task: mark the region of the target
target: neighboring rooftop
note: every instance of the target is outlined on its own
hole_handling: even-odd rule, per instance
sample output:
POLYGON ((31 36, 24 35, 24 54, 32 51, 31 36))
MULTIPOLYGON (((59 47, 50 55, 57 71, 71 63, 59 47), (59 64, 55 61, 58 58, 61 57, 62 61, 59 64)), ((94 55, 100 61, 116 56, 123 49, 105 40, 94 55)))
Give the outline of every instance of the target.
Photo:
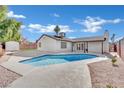
POLYGON ((117 42, 123 39, 124 39, 124 37, 118 37, 120 38, 116 38, 115 42, 117 42))

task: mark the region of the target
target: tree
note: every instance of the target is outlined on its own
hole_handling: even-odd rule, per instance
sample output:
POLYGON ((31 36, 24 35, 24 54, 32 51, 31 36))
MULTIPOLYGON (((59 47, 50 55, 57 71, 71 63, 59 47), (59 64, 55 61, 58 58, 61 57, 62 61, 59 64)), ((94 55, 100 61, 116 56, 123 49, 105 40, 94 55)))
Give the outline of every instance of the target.
POLYGON ((60 29, 58 25, 56 25, 55 29, 54 27, 54 32, 55 30, 57 37, 60 31, 60 29))
POLYGON ((113 34, 111 38, 111 41, 113 45, 115 42, 115 34, 113 34))
POLYGON ((7 6, 0 6, 0 42, 4 42, 12 40, 15 41, 20 41, 20 36, 21 38, 19 31, 21 26, 21 22, 16 21, 16 19, 8 18, 7 17, 7 13, 8 9, 7 11, 7 6))
POLYGON ((20 26, 21 28, 21 23, 16 21, 15 19, 7 19, 3 21, 0 25, 0 33, 1 35, 0 40, 5 42, 8 41, 12 40, 13 41, 20 41, 20 37, 21 37, 19 32, 20 26))
POLYGON ((7 6, 4 6, 0 5, 0 22, 6 19, 8 10, 7 11, 7 6))

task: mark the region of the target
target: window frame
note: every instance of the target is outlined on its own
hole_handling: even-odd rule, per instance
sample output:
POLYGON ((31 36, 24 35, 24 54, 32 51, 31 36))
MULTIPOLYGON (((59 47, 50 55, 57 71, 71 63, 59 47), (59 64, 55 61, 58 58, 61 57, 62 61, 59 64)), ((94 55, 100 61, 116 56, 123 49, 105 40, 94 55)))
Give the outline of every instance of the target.
POLYGON ((63 41, 61 41, 61 49, 66 49, 67 47, 67 42, 63 41))
POLYGON ((38 46, 41 47, 41 42, 40 43, 39 41, 38 46))

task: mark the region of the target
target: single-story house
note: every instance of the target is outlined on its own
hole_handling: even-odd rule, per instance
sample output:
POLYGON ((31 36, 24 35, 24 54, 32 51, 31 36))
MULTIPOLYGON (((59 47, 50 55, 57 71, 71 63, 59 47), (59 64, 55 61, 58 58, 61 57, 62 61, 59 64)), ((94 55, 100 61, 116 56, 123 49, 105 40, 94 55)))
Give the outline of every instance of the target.
POLYGON ((50 35, 44 34, 36 41, 37 43, 37 49, 42 51, 53 52, 77 52, 90 53, 94 52, 92 53, 106 53, 104 52, 108 53, 109 51, 109 33, 110 32, 106 31, 105 30, 104 35, 100 36, 84 37, 72 39, 67 38, 63 37, 52 36, 50 35))

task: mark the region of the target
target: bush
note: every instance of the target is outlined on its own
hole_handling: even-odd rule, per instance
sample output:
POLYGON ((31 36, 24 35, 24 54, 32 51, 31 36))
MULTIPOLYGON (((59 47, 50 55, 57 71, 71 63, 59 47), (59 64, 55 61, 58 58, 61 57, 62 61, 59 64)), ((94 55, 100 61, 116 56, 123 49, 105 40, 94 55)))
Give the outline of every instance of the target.
POLYGON ((115 65, 117 61, 116 56, 114 56, 111 61, 113 65, 115 65))
POLYGON ((107 88, 112 88, 114 87, 110 84, 106 85, 107 88))

